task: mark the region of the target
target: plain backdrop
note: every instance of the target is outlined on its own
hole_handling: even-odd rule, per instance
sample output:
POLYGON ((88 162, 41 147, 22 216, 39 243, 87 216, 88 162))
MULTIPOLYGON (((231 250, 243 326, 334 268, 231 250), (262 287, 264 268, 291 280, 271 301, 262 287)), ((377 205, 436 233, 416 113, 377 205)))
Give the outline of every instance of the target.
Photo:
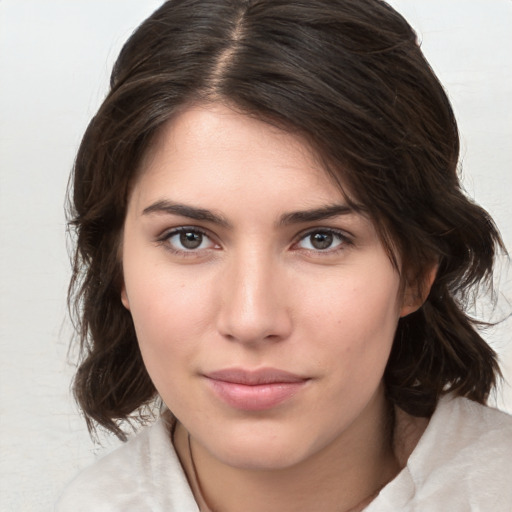
MULTIPOLYGON (((72 330, 66 316, 66 291, 70 268, 65 235, 64 200, 68 176, 81 135, 105 94, 111 66, 122 44, 136 26, 162 2, 153 0, 0 0, 0 332, 1 354, 0 377, 0 510, 5 511, 48 511, 67 481, 98 456, 118 443, 105 436, 103 448, 92 444, 69 392, 73 368, 66 357, 72 330)), ((424 51, 447 90, 459 121, 462 140, 462 174, 466 191, 493 214, 508 247, 512 249, 512 152, 511 148, 512 132, 512 0, 396 0, 392 2, 417 29, 424 51)), ((512 381, 512 324, 509 320, 485 334, 502 357, 504 372, 512 381)), ((500 281, 501 298, 494 319, 511 313, 512 284, 504 268, 500 281)), ((507 386, 498 395, 498 406, 512 412, 512 392, 507 386)))

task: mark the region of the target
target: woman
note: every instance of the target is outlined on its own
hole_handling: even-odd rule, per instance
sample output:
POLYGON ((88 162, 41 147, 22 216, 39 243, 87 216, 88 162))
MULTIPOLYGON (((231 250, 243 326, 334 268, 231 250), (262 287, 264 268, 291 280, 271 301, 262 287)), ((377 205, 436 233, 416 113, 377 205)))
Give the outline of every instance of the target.
POLYGON ((479 335, 463 308, 471 288, 491 276, 495 250, 504 247, 489 214, 462 195, 456 172, 459 145, 457 129, 449 101, 422 54, 409 24, 386 4, 376 0, 170 0, 144 22, 125 45, 113 70, 110 92, 84 136, 74 168, 72 210, 77 242, 72 290, 78 314, 83 356, 75 381, 75 394, 91 429, 98 424, 126 439, 120 423, 129 419, 142 421, 157 398, 163 402, 160 420, 77 478, 62 497, 57 510, 293 511, 510 510, 512 497, 507 475, 512 455, 512 420, 484 405, 499 373, 495 354, 479 335))

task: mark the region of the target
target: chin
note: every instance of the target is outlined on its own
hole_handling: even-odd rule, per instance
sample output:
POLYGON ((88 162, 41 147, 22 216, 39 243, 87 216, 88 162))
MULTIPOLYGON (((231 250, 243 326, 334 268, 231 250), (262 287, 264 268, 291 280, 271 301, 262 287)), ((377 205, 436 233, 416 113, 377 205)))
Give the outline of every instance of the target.
POLYGON ((251 432, 226 435, 220 443, 209 438, 206 447, 215 458, 232 467, 245 470, 260 471, 278 470, 292 467, 308 457, 307 443, 302 439, 297 439, 295 434, 283 432, 263 432, 255 427, 251 432))
POLYGON ((265 450, 257 449, 241 449, 235 454, 230 454, 224 462, 226 464, 232 467, 249 471, 263 471, 282 470, 293 466, 304 460, 300 453, 288 453, 284 450, 274 451, 270 451, 267 446, 265 450))

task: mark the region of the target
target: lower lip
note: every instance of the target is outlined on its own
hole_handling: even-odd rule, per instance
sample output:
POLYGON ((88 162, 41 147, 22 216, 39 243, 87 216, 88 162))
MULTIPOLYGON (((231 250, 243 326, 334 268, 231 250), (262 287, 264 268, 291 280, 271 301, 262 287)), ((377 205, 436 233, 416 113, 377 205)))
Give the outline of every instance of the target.
POLYGON ((271 409, 285 402, 290 399, 304 386, 307 381, 275 383, 271 383, 256 385, 247 385, 217 380, 215 379, 208 379, 210 385, 215 394, 226 403, 234 408, 247 411, 259 411, 271 409))

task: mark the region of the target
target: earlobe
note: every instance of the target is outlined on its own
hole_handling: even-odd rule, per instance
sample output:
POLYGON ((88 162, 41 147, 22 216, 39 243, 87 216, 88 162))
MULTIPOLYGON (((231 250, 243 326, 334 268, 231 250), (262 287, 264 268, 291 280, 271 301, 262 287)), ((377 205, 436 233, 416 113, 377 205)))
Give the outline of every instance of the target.
POLYGON ((129 311, 130 311, 130 307, 128 298, 125 287, 124 284, 121 290, 121 301, 125 308, 129 311))
POLYGON ((416 311, 420 308, 423 303, 423 302, 419 303, 419 301, 415 301, 414 303, 405 303, 402 307, 400 313, 400 318, 402 318, 416 311))
POLYGON ((426 271, 422 280, 419 286, 416 282, 412 285, 407 284, 403 299, 402 307, 400 311, 400 318, 404 317, 420 309, 426 300, 436 277, 438 268, 438 264, 435 264, 426 271))

